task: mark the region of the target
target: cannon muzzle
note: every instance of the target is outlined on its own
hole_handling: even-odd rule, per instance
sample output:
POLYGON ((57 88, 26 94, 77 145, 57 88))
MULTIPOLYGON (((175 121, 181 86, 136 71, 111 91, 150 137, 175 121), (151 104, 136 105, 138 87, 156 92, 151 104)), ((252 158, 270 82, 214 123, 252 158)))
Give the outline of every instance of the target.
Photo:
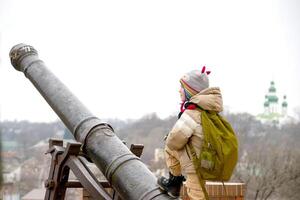
POLYGON ((27 78, 31 81, 36 88, 72 133, 77 141, 81 142, 85 151, 91 159, 102 172, 122 199, 126 200, 151 199, 160 200, 169 199, 169 196, 161 192, 156 184, 156 178, 152 173, 140 159, 131 153, 127 147, 123 143, 115 134, 110 125, 101 122, 101 120, 93 115, 67 88, 45 65, 43 61, 39 59, 37 51, 32 46, 24 44, 18 44, 11 49, 10 54, 11 62, 15 69, 24 73, 27 78))

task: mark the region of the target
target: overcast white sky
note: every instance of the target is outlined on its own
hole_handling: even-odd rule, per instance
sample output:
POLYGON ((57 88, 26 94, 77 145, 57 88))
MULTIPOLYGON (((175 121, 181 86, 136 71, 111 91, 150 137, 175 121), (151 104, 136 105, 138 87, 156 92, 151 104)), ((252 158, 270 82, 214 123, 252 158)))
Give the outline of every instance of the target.
POLYGON ((30 82, 23 74, 14 70, 10 63, 8 54, 12 46, 19 43, 30 44, 37 49, 42 60, 95 115, 101 118, 138 118, 146 114, 156 112, 162 119, 178 111, 179 101, 178 90, 180 77, 186 72, 206 65, 211 71, 211 86, 219 86, 223 92, 224 104, 233 112, 246 112, 257 114, 263 111, 264 96, 271 80, 275 81, 280 101, 285 93, 288 98, 290 115, 300 103, 300 55, 300 2, 296 0, 259 0, 243 1, 239 0, 215 1, 175 1, 153 0, 149 1, 133 0, 98 1, 52 0, 0 0, 0 90, 1 120, 53 121, 58 118, 30 82))

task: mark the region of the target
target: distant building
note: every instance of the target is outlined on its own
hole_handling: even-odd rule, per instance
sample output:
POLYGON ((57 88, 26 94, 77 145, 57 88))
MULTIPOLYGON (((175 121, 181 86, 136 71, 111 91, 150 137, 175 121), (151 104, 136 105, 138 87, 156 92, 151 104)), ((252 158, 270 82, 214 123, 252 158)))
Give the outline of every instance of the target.
POLYGON ((166 167, 165 158, 164 149, 160 148, 155 148, 154 153, 154 159, 151 165, 152 171, 156 177, 165 176, 167 175, 168 171, 166 167))
POLYGON ((1 189, 0 198, 2 200, 20 200, 20 197, 19 192, 17 188, 17 187, 14 186, 14 183, 10 182, 4 182, 2 185, 1 189))
POLYGON ((46 191, 46 189, 42 188, 38 188, 31 190, 31 191, 22 197, 22 200, 44 200, 45 195, 46 191))
POLYGON ((158 148, 156 148, 154 152, 154 162, 159 162, 160 160, 164 160, 165 159, 164 154, 164 149, 158 148))
POLYGON ((7 200, 18 200, 20 199, 19 188, 17 184, 16 183, 20 181, 21 173, 21 167, 17 167, 17 168, 13 170, 10 172, 3 172, 3 183, 2 188, 1 195, 0 199, 7 200))
POLYGON ((268 90, 268 92, 265 96, 265 100, 263 105, 264 111, 264 112, 258 115, 257 116, 257 120, 258 119, 264 123, 268 124, 279 125, 293 122, 294 120, 292 117, 288 116, 288 109, 287 96, 285 95, 282 96, 281 104, 279 103, 279 99, 276 92, 277 92, 274 81, 271 81, 270 86, 268 90))

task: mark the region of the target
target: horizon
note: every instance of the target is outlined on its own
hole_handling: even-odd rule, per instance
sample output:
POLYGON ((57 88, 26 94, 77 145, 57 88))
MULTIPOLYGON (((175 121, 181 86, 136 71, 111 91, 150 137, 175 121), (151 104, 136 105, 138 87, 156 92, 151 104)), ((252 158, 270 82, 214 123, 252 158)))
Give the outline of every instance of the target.
MULTIPOLYGON (((138 118, 117 118, 119 117, 113 118, 101 118, 99 117, 100 120, 106 121, 115 120, 121 121, 126 123, 130 123, 138 121, 143 119, 147 117, 155 115, 158 119, 163 120, 165 120, 169 118, 175 117, 179 114, 178 113, 174 113, 164 117, 159 116, 157 113, 153 112, 151 113, 147 113, 138 118)), ((57 116, 57 118, 51 121, 32 121, 29 119, 5 119, 0 121, 1 122, 19 122, 38 123, 53 123, 60 122, 64 124, 62 120, 57 116)), ((228 114, 230 115, 234 115, 245 114, 253 116, 258 121, 262 121, 256 117, 262 113, 256 115, 246 112, 232 112, 229 110, 224 109, 221 113, 226 113, 225 116, 228 114)), ((295 112, 294 115, 287 115, 288 117, 292 117, 297 123, 300 122, 300 112, 298 113, 295 112)), ((97 117, 98 117, 98 116, 94 115, 97 117)))

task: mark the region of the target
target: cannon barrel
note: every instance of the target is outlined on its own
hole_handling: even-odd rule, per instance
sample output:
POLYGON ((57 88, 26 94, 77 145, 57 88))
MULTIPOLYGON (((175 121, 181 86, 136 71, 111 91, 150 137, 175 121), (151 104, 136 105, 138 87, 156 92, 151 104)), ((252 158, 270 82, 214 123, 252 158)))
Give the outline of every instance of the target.
POLYGON ((88 110, 67 88, 45 65, 43 61, 39 59, 37 52, 31 45, 19 44, 13 47, 10 52, 10 56, 11 62, 15 69, 24 73, 26 77, 30 80, 37 89, 78 141, 82 143, 85 151, 91 159, 102 172, 122 199, 128 200, 143 199, 155 199, 160 200, 169 199, 169 196, 161 192, 156 184, 156 178, 140 159, 131 153, 127 147, 123 143, 114 133, 113 129, 107 124, 103 123, 88 110))

